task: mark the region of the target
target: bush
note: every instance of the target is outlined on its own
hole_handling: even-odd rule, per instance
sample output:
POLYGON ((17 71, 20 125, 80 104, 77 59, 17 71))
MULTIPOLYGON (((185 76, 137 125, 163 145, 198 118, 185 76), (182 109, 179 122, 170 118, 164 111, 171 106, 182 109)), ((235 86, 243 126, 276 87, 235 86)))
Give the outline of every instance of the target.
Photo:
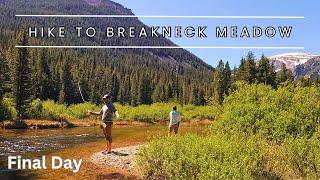
POLYGON ((182 120, 201 119, 200 120, 204 119, 208 119, 212 120, 217 118, 219 116, 220 112, 219 108, 215 106, 201 106, 185 105, 183 106, 178 104, 172 103, 155 103, 151 105, 141 105, 134 107, 129 106, 125 106, 118 104, 115 105, 120 114, 121 120, 136 120, 148 122, 169 121, 169 113, 172 109, 173 106, 177 106, 178 110, 181 114, 182 120))
POLYGON ((48 100, 43 102, 43 116, 48 119, 53 120, 66 120, 71 117, 68 114, 66 105, 62 104, 58 104, 51 100, 48 100))
MULTIPOLYGON (((320 179, 320 88, 315 86, 305 87, 286 86, 276 89, 263 85, 237 83, 237 87, 233 93, 226 97, 223 106, 223 111, 220 116, 213 116, 218 117, 217 122, 211 125, 205 137, 193 135, 164 138, 152 141, 148 147, 142 148, 138 157, 138 165, 146 178, 153 179, 281 179, 297 179, 301 178, 312 179, 320 179)), ((185 106, 182 111, 185 116, 194 117, 192 111, 207 113, 210 108, 194 110, 198 107, 185 106)))
POLYGON ((87 102, 86 103, 76 104, 72 105, 67 108, 68 114, 71 117, 79 119, 88 118, 87 111, 90 110, 99 111, 102 109, 97 106, 91 103, 87 102))
POLYGON ((3 98, 1 110, 2 112, 0 113, 3 113, 2 118, 5 120, 6 119, 10 120, 8 119, 14 119, 12 118, 17 117, 17 112, 15 108, 14 101, 14 99, 10 98, 3 98))
MULTIPOLYGON (((181 136, 157 139, 153 141, 146 147, 141 149, 139 154, 137 163, 144 175, 144 178, 149 179, 252 179, 261 178, 261 174, 256 172, 261 172, 264 167, 263 160, 263 152, 260 147, 262 145, 257 143, 256 139, 252 138, 247 140, 235 137, 230 139, 226 139, 222 137, 215 136, 203 137, 192 135, 188 135, 184 136, 181 136)), ((267 173, 263 175, 266 177, 267 173)))
MULTIPOLYGON (((172 109, 173 106, 177 106, 178 110, 181 114, 183 120, 200 119, 198 120, 208 119, 212 120, 217 118, 221 112, 217 106, 199 106, 187 105, 183 106, 178 104, 172 103, 157 103, 150 105, 140 105, 135 107, 123 105, 115 103, 115 107, 119 112, 121 120, 131 121, 133 120, 146 122, 150 122, 169 121, 169 113, 172 109)), ((89 102, 67 106, 63 104, 58 104, 51 100, 43 101, 36 99, 30 103, 30 106, 27 110, 27 114, 29 118, 40 119, 40 118, 52 120, 80 119, 94 117, 87 115, 87 110, 100 111, 102 107, 89 102)))
POLYGON ((28 117, 36 119, 44 118, 44 115, 43 110, 44 112, 42 101, 39 99, 35 99, 35 100, 31 102, 29 108, 27 109, 27 113, 26 113, 28 117))
POLYGON ((284 148, 283 150, 288 162, 288 163, 295 173, 296 171, 298 177, 303 177, 307 179, 320 179, 320 138, 312 137, 314 138, 308 139, 304 137, 300 138, 287 140, 284 144, 284 148))
POLYGON ((282 87, 276 90, 264 85, 250 85, 241 83, 237 85, 237 90, 229 96, 225 98, 223 112, 219 121, 218 126, 213 126, 213 131, 218 131, 224 134, 241 134, 247 136, 258 134, 262 135, 267 139, 281 141, 288 137, 299 137, 304 136, 309 138, 313 135, 320 124, 320 108, 319 104, 320 100, 320 89, 316 87, 282 87))

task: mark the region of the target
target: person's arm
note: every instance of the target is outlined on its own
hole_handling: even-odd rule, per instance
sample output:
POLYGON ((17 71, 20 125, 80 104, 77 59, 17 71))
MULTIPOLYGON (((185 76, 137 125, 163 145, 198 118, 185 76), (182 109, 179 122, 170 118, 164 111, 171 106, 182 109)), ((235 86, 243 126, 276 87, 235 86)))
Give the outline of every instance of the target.
POLYGON ((120 116, 118 112, 113 103, 111 105, 111 109, 110 109, 112 113, 114 113, 116 117, 116 119, 119 119, 120 116))
POLYGON ((88 110, 88 113, 91 115, 98 115, 96 116, 102 115, 102 110, 99 112, 95 112, 88 110))
POLYGON ((169 116, 169 126, 173 125, 172 124, 172 113, 170 111, 169 116))
POLYGON ((118 112, 118 111, 115 112, 116 118, 117 119, 121 118, 120 117, 119 113, 118 112))

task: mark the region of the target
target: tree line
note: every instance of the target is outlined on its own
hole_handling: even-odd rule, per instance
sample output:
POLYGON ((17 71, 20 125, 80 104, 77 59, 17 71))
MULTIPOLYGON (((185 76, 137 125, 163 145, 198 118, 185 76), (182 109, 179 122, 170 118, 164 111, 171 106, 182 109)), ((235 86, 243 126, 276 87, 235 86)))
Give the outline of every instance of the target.
MULTIPOLYGON (((212 69, 200 68, 195 68, 186 64, 160 60, 144 54, 138 55, 127 54, 120 51, 106 52, 99 50, 73 50, 39 49, 15 48, 9 43, 1 46, 0 67, 1 72, 0 79, 0 98, 7 97, 15 99, 15 107, 19 115, 23 116, 26 109, 32 100, 38 98, 42 100, 50 99, 60 103, 69 105, 88 101, 100 104, 102 95, 108 93, 113 97, 113 101, 134 106, 142 104, 151 104, 157 102, 176 102, 182 104, 204 105, 223 102, 224 97, 229 95, 233 90, 236 81, 244 81, 250 84, 257 83, 262 83, 276 88, 280 85, 286 83, 292 83, 294 79, 291 71, 283 64, 280 71, 276 73, 273 66, 263 54, 257 62, 253 53, 249 52, 246 57, 242 58, 239 66, 232 69, 227 61, 220 60, 216 68, 212 69)), ((29 45, 28 36, 24 33, 14 34, 19 45, 29 45)), ((313 84, 312 80, 304 79, 300 81, 306 85, 313 84)))

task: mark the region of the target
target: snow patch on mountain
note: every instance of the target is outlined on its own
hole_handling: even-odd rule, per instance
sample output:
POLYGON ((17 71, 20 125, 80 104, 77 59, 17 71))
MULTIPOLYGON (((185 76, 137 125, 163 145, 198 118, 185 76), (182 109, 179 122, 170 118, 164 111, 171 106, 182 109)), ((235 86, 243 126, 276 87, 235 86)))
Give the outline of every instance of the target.
POLYGON ((320 55, 316 55, 308 53, 285 53, 283 54, 275 55, 268 58, 271 60, 271 61, 275 68, 276 72, 281 70, 281 64, 283 63, 286 65, 287 69, 294 71, 295 67, 299 65, 304 64, 313 58, 318 56, 320 55))

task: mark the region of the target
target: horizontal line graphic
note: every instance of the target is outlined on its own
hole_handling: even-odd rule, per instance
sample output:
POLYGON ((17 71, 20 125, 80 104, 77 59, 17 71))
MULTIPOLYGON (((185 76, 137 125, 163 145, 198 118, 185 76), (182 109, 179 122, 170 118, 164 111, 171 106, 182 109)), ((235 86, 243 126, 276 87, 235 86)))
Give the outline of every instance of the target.
POLYGON ((55 14, 49 15, 51 14, 45 14, 39 15, 41 14, 17 14, 16 17, 51 17, 72 18, 189 18, 210 19, 304 19, 304 16, 193 16, 189 15, 187 16, 183 16, 157 15, 91 15, 83 14, 77 15, 59 14, 53 15, 55 14))
POLYGON ((27 46, 17 45, 14 47, 19 48, 60 48, 79 49, 86 49, 84 48, 91 49, 294 49, 298 50, 299 49, 303 51, 304 47, 292 46, 27 46))

